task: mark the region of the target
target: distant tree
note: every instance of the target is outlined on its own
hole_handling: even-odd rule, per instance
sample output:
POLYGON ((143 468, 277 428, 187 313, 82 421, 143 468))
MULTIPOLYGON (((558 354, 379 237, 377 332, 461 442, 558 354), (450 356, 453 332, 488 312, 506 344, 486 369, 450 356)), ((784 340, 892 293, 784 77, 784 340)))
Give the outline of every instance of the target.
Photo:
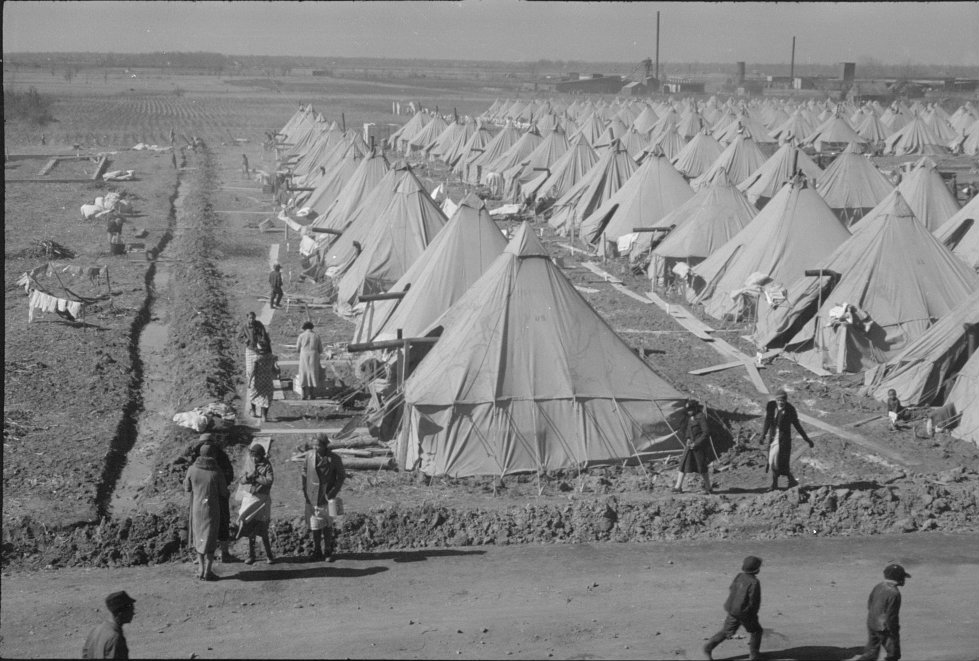
POLYGON ((70 84, 74 76, 73 68, 70 66, 66 68, 64 75, 64 80, 70 84))

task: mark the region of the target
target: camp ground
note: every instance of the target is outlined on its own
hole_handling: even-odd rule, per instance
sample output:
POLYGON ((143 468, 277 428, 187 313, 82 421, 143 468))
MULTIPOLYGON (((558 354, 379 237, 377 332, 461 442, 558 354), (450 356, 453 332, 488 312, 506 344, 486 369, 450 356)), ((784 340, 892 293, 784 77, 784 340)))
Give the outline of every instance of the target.
MULTIPOLYGON (((979 473, 979 196, 979 111, 974 64, 814 64, 809 55, 779 64, 676 64, 673 55, 623 66, 542 52, 536 65, 487 56, 478 62, 423 27, 449 58, 353 54, 281 55, 154 52, 5 53, 5 248, 2 656, 76 657, 108 593, 125 588, 138 602, 125 631, 133 656, 425 658, 697 658, 745 555, 764 557, 763 652, 773 659, 851 658, 863 650, 868 595, 887 563, 900 562, 914 575, 903 589, 904 658, 963 659, 974 650, 979 473), (226 453, 235 475, 227 498, 235 532, 261 446, 274 476, 267 512, 272 564, 243 537, 227 540, 230 553, 253 563, 215 561, 216 580, 199 581, 185 478, 200 459, 203 433, 226 453), (793 431, 789 484, 770 489, 774 469, 765 413, 783 391, 813 447, 793 431), (310 504, 310 456, 324 436, 343 465, 342 508, 310 504), (690 476, 697 405, 703 410, 702 455, 710 488, 690 476), (329 561, 315 557, 314 530, 336 535, 329 561), (251 312, 268 334, 267 349, 247 318, 251 312)), ((290 16, 288 37, 259 41, 305 48, 301 3, 281 3, 254 34, 281 35, 276 22, 290 16)), ((610 21, 642 9, 654 45, 657 9, 604 4, 610 21)), ((370 32, 390 41, 417 28, 409 15, 399 30, 380 15, 370 32)), ((744 655, 737 637, 715 652, 717 659, 744 655)), ((348 20, 348 32, 366 44, 367 31, 348 20)), ((391 2, 365 11, 404 12, 391 2)))

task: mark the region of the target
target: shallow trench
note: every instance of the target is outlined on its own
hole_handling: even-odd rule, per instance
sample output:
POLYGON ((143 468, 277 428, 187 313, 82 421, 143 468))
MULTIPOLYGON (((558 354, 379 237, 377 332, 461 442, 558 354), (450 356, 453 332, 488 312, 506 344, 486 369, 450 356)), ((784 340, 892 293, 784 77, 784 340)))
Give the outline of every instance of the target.
MULTIPOLYGON (((163 433, 173 416, 167 401, 167 354, 165 350, 169 331, 170 300, 167 294, 172 267, 168 261, 157 261, 148 270, 146 282, 147 292, 147 320, 138 337, 138 355, 142 377, 139 383, 139 408, 132 417, 131 439, 121 472, 113 490, 107 514, 119 519, 136 514, 142 492, 151 480, 155 457, 163 437, 163 433)), ((181 210, 187 186, 182 179, 178 184, 170 218, 172 228, 181 223, 181 210)), ((158 249, 159 256, 164 256, 164 250, 173 237, 173 232, 168 230, 165 241, 161 240, 158 249)))

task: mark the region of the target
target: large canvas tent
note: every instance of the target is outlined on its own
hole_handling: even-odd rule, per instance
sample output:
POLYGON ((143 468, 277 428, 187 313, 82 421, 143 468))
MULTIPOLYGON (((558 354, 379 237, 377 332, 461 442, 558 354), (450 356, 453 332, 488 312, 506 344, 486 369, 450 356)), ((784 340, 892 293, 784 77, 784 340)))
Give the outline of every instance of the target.
POLYGON ((399 329, 405 337, 418 337, 470 287, 502 252, 508 243, 486 209, 485 203, 471 192, 459 205, 452 217, 422 254, 389 291, 406 293, 400 300, 385 300, 374 302, 360 318, 354 341, 383 341, 397 338, 399 329))
POLYGON ((917 219, 933 232, 959 211, 958 202, 945 184, 934 162, 927 158, 921 159, 909 175, 905 176, 897 188, 910 206, 917 219))
POLYGON ((784 143, 773 155, 745 180, 738 184, 738 189, 745 193, 749 201, 757 206, 762 207, 796 172, 801 171, 810 181, 815 182, 823 172, 809 156, 793 145, 784 143))
POLYGON ((548 205, 561 198, 581 181, 599 160, 600 156, 590 145, 582 134, 571 141, 568 151, 553 164, 549 171, 543 172, 522 186, 521 193, 527 202, 543 202, 548 205))
POLYGON ((634 173, 638 167, 636 163, 616 140, 603 151, 599 160, 576 185, 554 204, 553 213, 548 220, 549 225, 560 233, 567 235, 579 228, 582 220, 612 197, 634 173))
MULTIPOLYGON (((647 273, 652 281, 662 283, 668 270, 677 262, 682 261, 690 265, 698 264, 747 226, 758 211, 736 187, 722 173, 712 183, 659 221, 662 226, 676 225, 653 250, 647 273)), ((633 255, 639 255, 649 250, 652 240, 651 233, 642 233, 633 248, 633 255)))
POLYGON ((717 319, 730 315, 739 318, 745 311, 741 293, 745 290, 749 276, 759 273, 779 283, 789 283, 801 277, 805 269, 817 264, 851 235, 814 189, 809 187, 804 177, 798 177, 784 186, 747 226, 693 269, 694 274, 693 285, 687 292, 688 300, 704 304, 704 312, 717 319))
POLYGON ((944 402, 956 376, 970 357, 979 351, 979 288, 952 310, 943 316, 924 333, 885 363, 866 370, 864 393, 880 401, 886 401, 888 389, 894 389, 901 402, 910 406, 938 404, 944 402))
POLYGON ((800 363, 841 372, 862 371, 889 360, 979 287, 979 277, 956 258, 918 221, 900 193, 895 193, 880 209, 864 218, 852 236, 825 259, 809 266, 829 273, 818 278, 799 277, 789 288, 789 305, 782 306, 772 315, 776 321, 766 320, 765 305, 759 307, 759 330, 768 337, 759 338, 759 343, 769 348, 781 345, 790 330, 799 329, 783 346, 796 348, 800 363))
POLYGON ((637 356, 588 303, 552 261, 531 228, 524 223, 505 250, 474 285, 428 330, 433 334, 442 329, 441 337, 404 385, 405 413, 401 437, 406 468, 418 467, 423 473, 456 477, 556 470, 623 460, 643 452, 667 454, 679 452, 682 447, 673 432, 682 419, 683 396, 637 356))
POLYGON ((364 235, 360 252, 342 276, 337 286, 336 310, 343 315, 351 313, 359 295, 381 293, 393 286, 422 253, 443 227, 447 221, 442 211, 415 176, 402 178, 390 202, 372 223, 370 230, 364 235))
POLYGON ((379 150, 373 148, 362 160, 337 195, 333 204, 314 220, 311 226, 315 228, 332 229, 341 232, 345 231, 353 219, 353 214, 365 198, 381 181, 390 168, 386 159, 379 150))
POLYGON ((582 221, 580 235, 583 240, 594 243, 600 240, 615 242, 622 236, 633 232, 634 228, 657 226, 660 219, 693 197, 693 192, 682 176, 674 169, 665 155, 658 151, 649 155, 635 173, 606 201, 582 221))
POLYGON ((860 154, 859 148, 855 143, 851 143, 827 168, 816 182, 816 189, 834 212, 849 226, 856 222, 883 200, 894 188, 889 179, 867 158, 860 154))
POLYGON ((979 272, 979 196, 976 196, 933 233, 941 241, 969 266, 979 272))
POLYGON ((753 139, 742 132, 731 142, 704 173, 689 182, 695 192, 708 185, 719 171, 724 171, 727 175, 729 180, 737 185, 745 180, 767 160, 753 139))
POLYGON ((672 162, 677 171, 689 179, 698 177, 708 170, 723 152, 723 148, 710 134, 706 129, 698 133, 673 157, 672 162))
POLYGON ((951 406, 957 419, 955 427, 951 429, 951 434, 957 438, 970 442, 979 446, 979 351, 976 351, 957 376, 955 382, 947 399, 947 404, 951 406))

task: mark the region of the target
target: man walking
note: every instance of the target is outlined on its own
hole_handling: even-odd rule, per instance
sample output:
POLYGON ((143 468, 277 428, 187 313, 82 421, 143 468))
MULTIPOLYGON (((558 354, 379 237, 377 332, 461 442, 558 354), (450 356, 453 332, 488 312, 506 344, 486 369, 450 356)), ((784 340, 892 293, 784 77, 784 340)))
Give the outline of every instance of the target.
POLYGON ((769 444, 769 455, 766 470, 772 470, 772 482, 769 491, 778 491, 778 475, 785 475, 788 479, 788 488, 798 487, 798 482, 791 473, 791 430, 793 425, 811 449, 814 445, 801 426, 795 407, 787 401, 787 393, 783 388, 776 392, 776 399, 768 402, 766 409, 766 416, 762 433, 762 439, 768 438, 769 444))
POLYGON ((757 578, 762 562, 757 556, 749 556, 744 559, 741 572, 731 584, 729 595, 724 605, 727 615, 721 629, 705 645, 703 649, 707 659, 712 659, 712 650, 726 639, 732 637, 742 625, 749 634, 749 661, 761 660, 760 647, 763 630, 758 620, 758 614, 761 603, 761 586, 757 578))
POLYGON ((276 263, 273 268, 268 277, 271 290, 270 297, 270 308, 274 309, 280 306, 283 295, 283 281, 281 273, 281 268, 280 264, 276 263))
POLYGON ((858 657, 856 661, 877 661, 881 647, 886 651, 885 661, 897 661, 901 658, 900 643, 900 626, 899 615, 901 604, 901 595, 899 587, 904 585, 905 579, 911 577, 901 565, 891 564, 885 568, 883 573, 885 580, 874 587, 868 599, 868 616, 867 620, 868 640, 864 653, 858 657))
POLYGON ((129 659, 129 653, 127 643, 123 633, 123 625, 132 622, 134 615, 134 607, 135 601, 124 591, 117 591, 107 596, 105 603, 112 617, 93 629, 87 637, 82 654, 83 659, 129 659))

